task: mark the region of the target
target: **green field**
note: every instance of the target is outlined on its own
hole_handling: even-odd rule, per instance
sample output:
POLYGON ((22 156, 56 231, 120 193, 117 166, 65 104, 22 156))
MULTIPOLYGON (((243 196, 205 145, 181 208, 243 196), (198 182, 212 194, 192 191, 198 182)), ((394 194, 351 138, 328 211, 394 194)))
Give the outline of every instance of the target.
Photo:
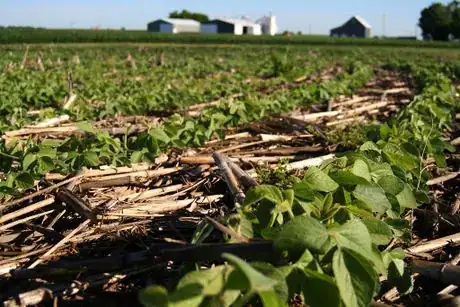
POLYGON ((204 306, 364 306, 377 302, 406 304, 433 302, 437 293, 452 282, 435 282, 423 276, 411 277, 415 272, 425 276, 427 267, 444 264, 457 255, 459 248, 445 244, 431 249, 418 242, 456 234, 458 182, 451 176, 442 186, 429 180, 458 172, 460 54, 455 43, 407 42, 395 40, 352 40, 302 36, 287 37, 179 36, 127 31, 0 29, 0 50, 0 271, 4 280, 0 285, 0 300, 9 305, 21 298, 23 304, 37 305, 46 301, 48 295, 37 295, 45 287, 60 302, 85 305, 204 306))
POLYGON ((278 35, 274 36, 240 36, 221 34, 181 34, 151 33, 141 30, 99 30, 77 29, 54 29, 16 28, 0 28, 0 44, 5 44, 24 43, 28 44, 39 43, 111 43, 118 42, 149 43, 176 43, 199 44, 254 44, 258 45, 262 44, 269 45, 306 45, 313 46, 317 45, 346 46, 375 46, 398 47, 435 48, 451 48, 456 49, 460 48, 460 44, 456 42, 422 41, 404 40, 393 38, 380 39, 378 38, 367 39, 351 38, 335 38, 323 35, 295 35, 290 37, 278 35))

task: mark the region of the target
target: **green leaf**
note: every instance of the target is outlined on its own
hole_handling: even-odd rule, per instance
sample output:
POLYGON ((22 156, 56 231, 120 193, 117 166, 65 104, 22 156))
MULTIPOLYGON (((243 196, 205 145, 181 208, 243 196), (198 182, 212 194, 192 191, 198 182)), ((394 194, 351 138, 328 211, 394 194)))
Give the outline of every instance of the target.
POLYGON ((90 151, 86 151, 83 155, 85 161, 87 165, 92 166, 98 166, 99 164, 99 159, 97 153, 90 151))
POLYGON ((260 292, 259 295, 262 301, 263 305, 263 306, 268 307, 272 307, 270 306, 277 307, 282 307, 286 306, 286 303, 273 291, 262 291, 264 292, 260 292))
POLYGON ((49 172, 54 169, 54 163, 52 159, 49 157, 47 156, 43 156, 38 159, 38 173, 43 174, 45 174, 49 172))
POLYGON ((199 307, 205 297, 202 293, 202 286, 197 283, 192 283, 194 284, 189 284, 185 286, 180 289, 173 292, 169 295, 169 300, 168 307, 199 307))
POLYGON ((45 156, 53 158, 56 157, 56 149, 51 148, 43 146, 41 146, 39 152, 37 154, 38 157, 43 157, 45 156))
POLYGON ((280 300, 282 302, 287 302, 289 298, 289 292, 287 284, 284 276, 282 271, 272 265, 268 263, 260 262, 255 262, 250 265, 255 269, 260 272, 264 275, 276 281, 278 281, 276 285, 274 286, 273 291, 280 300))
POLYGON ((416 208, 418 207, 417 202, 411 189, 408 184, 405 184, 402 192, 396 195, 396 198, 401 207, 408 208, 416 208))
POLYGON ((378 280, 377 276, 365 259, 362 258, 346 249, 337 249, 333 257, 332 267, 339 291, 345 306, 352 307, 368 306, 374 295, 376 284, 378 280))
POLYGON ((164 143, 166 143, 170 142, 170 138, 169 137, 164 130, 157 127, 155 127, 151 129, 149 133, 156 139, 164 143))
POLYGON ((260 200, 265 199, 270 201, 276 204, 283 201, 283 196, 281 190, 275 186, 267 185, 260 185, 251 189, 247 194, 244 201, 244 206, 249 206, 258 203, 260 200))
POLYGON ((360 151, 368 151, 370 150, 375 151, 380 153, 381 151, 379 147, 374 143, 371 141, 367 141, 360 147, 360 151))
POLYGON ((147 307, 168 307, 168 293, 166 289, 164 287, 160 286, 149 286, 139 292, 139 300, 141 304, 147 307))
POLYGON ((362 221, 367 228, 371 236, 372 240, 373 243, 377 245, 385 245, 389 244, 389 243, 393 237, 393 233, 389 225, 384 222, 380 220, 376 219, 363 219, 362 221))
POLYGON ((194 284, 198 284, 202 287, 201 293, 206 296, 218 295, 222 290, 224 286, 225 278, 227 276, 232 272, 232 268, 228 266, 222 265, 210 269, 195 271, 193 271, 187 274, 181 279, 177 285, 176 291, 180 291, 182 287, 183 288, 189 285, 194 284))
POLYGON ((22 162, 23 170, 26 171, 30 166, 33 163, 37 160, 37 156, 38 155, 30 153, 32 154, 27 154, 24 158, 22 162))
POLYGON ((361 177, 367 180, 367 181, 371 181, 371 176, 368 164, 362 160, 361 159, 357 159, 353 165, 352 169, 352 173, 357 176, 361 177))
POLYGON ((419 167, 419 160, 407 152, 397 145, 388 143, 383 149, 383 153, 392 164, 397 165, 407 170, 411 170, 415 168, 419 167))
POLYGON ((249 264, 240 258, 231 254, 225 253, 221 256, 232 264, 243 273, 247 280, 249 287, 250 288, 246 290, 257 292, 272 291, 275 286, 278 282, 264 275, 255 269, 249 264))
POLYGON ((303 200, 312 201, 315 199, 315 192, 310 188, 309 184, 308 184, 304 182, 302 182, 294 184, 293 189, 294 189, 295 197, 303 200))
POLYGON ((131 162, 133 163, 137 163, 141 161, 142 161, 143 155, 144 155, 144 151, 134 151, 131 156, 131 162))
POLYGON ((214 229, 213 225, 204 220, 201 220, 198 224, 192 236, 191 243, 192 244, 198 244, 196 245, 203 243, 206 238, 211 234, 214 229))
POLYGON ((34 181, 32 177, 29 173, 25 172, 21 172, 15 177, 14 182, 18 188, 26 189, 30 188, 34 186, 34 181))
POLYGON ((366 185, 358 185, 355 189, 352 194, 358 199, 362 201, 372 208, 373 211, 382 214, 386 212, 386 211, 392 207, 383 190, 383 189, 378 186, 368 184, 366 185))
POLYGON ((331 173, 331 178, 336 182, 341 185, 346 185, 346 186, 362 184, 366 184, 370 183, 367 180, 362 177, 356 175, 349 171, 338 171, 332 174, 331 173))
POLYGON ((325 173, 316 167, 313 166, 308 169, 304 177, 303 182, 307 184, 311 189, 324 192, 332 192, 338 188, 338 184, 333 180, 325 173))
POLYGON ((328 241, 329 237, 326 227, 317 220, 308 216, 298 216, 283 226, 274 243, 275 247, 281 250, 287 250, 290 252, 299 253, 303 253, 305 249, 309 249, 313 251, 321 252, 328 241))
POLYGON ((305 303, 309 306, 313 307, 334 306, 340 306, 341 299, 337 285, 331 277, 325 274, 319 273, 315 271, 306 268, 303 272, 306 278, 304 280, 302 284, 302 292, 305 299, 305 303))
POLYGON ((387 193, 392 195, 396 195, 403 191, 405 183, 400 179, 397 177, 393 175, 388 175, 390 176, 385 176, 381 177, 378 181, 378 185, 387 193))
POLYGON ((86 132, 91 133, 95 133, 92 124, 87 122, 77 122, 76 125, 78 128, 86 132))
POLYGON ((368 259, 373 259, 374 257, 372 250, 372 241, 371 236, 365 224, 359 219, 354 219, 344 224, 339 227, 330 229, 329 231, 331 235, 336 241, 338 246, 342 248, 347 248, 352 250, 360 254, 364 257, 368 259))
POLYGON ((378 182, 380 179, 381 178, 387 176, 393 176, 394 174, 390 164, 386 163, 376 163, 371 166, 371 175, 374 180, 374 181, 378 182))

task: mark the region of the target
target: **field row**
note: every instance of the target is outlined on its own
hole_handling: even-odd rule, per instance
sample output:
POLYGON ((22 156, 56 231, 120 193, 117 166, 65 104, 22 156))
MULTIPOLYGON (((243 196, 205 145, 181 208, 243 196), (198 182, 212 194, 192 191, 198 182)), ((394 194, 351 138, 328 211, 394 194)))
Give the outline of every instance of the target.
POLYGON ((459 130, 458 65, 448 57, 440 61, 400 58, 394 61, 389 54, 374 53, 367 58, 360 52, 302 49, 234 49, 204 48, 97 48, 30 51, 24 62, 24 47, 12 51, 3 62, 5 69, 0 80, 3 91, 1 114, 6 116, 1 128, 0 191, 2 214, 0 218, 0 273, 4 280, 0 297, 7 305, 40 303, 50 296, 73 301, 78 297, 88 304, 108 303, 106 293, 113 293, 113 305, 126 305, 139 297, 144 306, 163 301, 169 304, 242 306, 248 303, 269 306, 305 304, 312 306, 366 306, 372 303, 412 303, 416 298, 423 300, 446 287, 419 278, 419 287, 412 294, 414 273, 422 274, 453 257, 459 252, 447 242, 457 242, 455 195, 457 189, 459 130), (36 93, 47 82, 52 83, 51 95, 37 99, 36 93), (432 214, 439 214, 445 220, 427 232, 432 214), (25 99, 23 87, 33 90, 32 99, 25 99), (434 203, 445 206, 433 212, 434 203), (419 240, 438 239, 436 244, 419 240), (440 248, 442 253, 429 253, 440 248))

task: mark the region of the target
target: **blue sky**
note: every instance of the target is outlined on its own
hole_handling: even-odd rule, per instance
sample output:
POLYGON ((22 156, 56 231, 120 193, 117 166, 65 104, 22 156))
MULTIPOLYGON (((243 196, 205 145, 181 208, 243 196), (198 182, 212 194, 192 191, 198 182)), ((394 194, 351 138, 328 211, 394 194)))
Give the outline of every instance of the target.
POLYGON ((359 15, 373 26, 373 35, 381 35, 385 29, 385 35, 413 35, 415 30, 421 9, 429 5, 433 1, 423 0, 351 0, 347 1, 339 0, 319 1, 297 0, 234 0, 230 1, 212 0, 192 1, 188 0, 74 0, 0 0, 0 26, 13 25, 38 26, 56 28, 68 28, 72 26, 78 28, 88 28, 96 26, 103 28, 111 28, 144 29, 148 21, 167 16, 170 11, 185 9, 205 13, 212 17, 221 17, 234 18, 244 15, 254 20, 270 11, 277 17, 280 30, 291 30, 317 34, 327 34, 330 28, 340 25, 354 14, 359 15), (382 26, 385 18, 385 27, 382 26))

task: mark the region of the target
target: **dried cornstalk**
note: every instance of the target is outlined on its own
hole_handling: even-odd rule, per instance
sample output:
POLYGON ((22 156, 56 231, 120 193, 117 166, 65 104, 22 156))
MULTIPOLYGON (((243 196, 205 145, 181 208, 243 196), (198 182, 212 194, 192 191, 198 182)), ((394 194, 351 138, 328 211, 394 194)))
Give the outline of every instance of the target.
POLYGON ((45 68, 43 64, 42 58, 39 53, 38 55, 37 53, 37 57, 36 61, 40 71, 43 72, 45 71, 45 68))
POLYGON ((25 207, 7 214, 1 216, 0 219, 0 224, 4 224, 6 222, 39 209, 41 209, 54 203, 55 199, 53 195, 51 197, 31 205, 25 207))
POLYGON ((78 55, 74 55, 73 59, 73 63, 76 65, 79 65, 80 63, 80 59, 78 55))
POLYGON ((232 195, 237 203, 242 204, 244 200, 245 196, 241 189, 239 188, 238 183, 224 156, 217 152, 216 151, 213 155, 214 160, 220 171, 232 195))
POLYGON ((106 176, 99 178, 93 178, 89 181, 83 183, 79 186, 81 190, 85 190, 93 188, 97 188, 130 184, 136 183, 141 181, 145 181, 149 179, 170 174, 177 172, 183 168, 178 167, 173 168, 169 168, 153 170, 139 171, 121 174, 106 176))
POLYGON ((72 237, 84 228, 90 223, 90 220, 86 220, 73 230, 65 237, 50 249, 38 259, 27 268, 31 269, 35 267, 48 257, 50 256, 61 247, 67 243, 72 237))
POLYGON ((29 51, 29 45, 27 45, 25 50, 23 58, 20 65, 20 69, 23 70, 25 68, 25 64, 26 64, 29 51))
POLYGON ((132 69, 136 70, 137 68, 137 67, 136 63, 131 54, 132 53, 128 53, 127 60, 127 61, 130 65, 132 69))
POLYGON ((197 198, 172 201, 160 200, 155 200, 145 203, 135 204, 131 204, 119 209, 114 210, 106 212, 102 215, 97 217, 100 219, 105 219, 105 217, 115 216, 124 217, 122 216, 139 217, 148 217, 154 215, 171 212, 177 211, 185 208, 193 204, 200 206, 212 204, 219 199, 223 197, 223 195, 211 195, 197 198))
POLYGON ((175 184, 177 185, 173 185, 165 187, 154 189, 144 191, 127 195, 125 195, 118 197, 118 200, 123 201, 127 201, 132 202, 134 201, 145 200, 153 197, 171 193, 179 191, 184 185, 182 184, 175 184))
POLYGON ((0 232, 21 224, 25 223, 31 220, 35 219, 39 217, 45 216, 53 212, 54 212, 54 210, 50 210, 48 211, 30 216, 19 220, 17 220, 11 223, 0 226, 0 232))
POLYGON ((429 252, 446 246, 450 244, 458 244, 460 241, 460 233, 459 233, 451 235, 434 240, 433 240, 420 245, 411 247, 407 249, 407 252, 410 253, 415 254, 429 252))
POLYGON ((26 126, 28 128, 43 128, 54 127, 59 125, 62 123, 69 121, 70 118, 69 115, 65 114, 66 115, 63 115, 45 120, 34 125, 26 126))
POLYGON ((440 184, 446 181, 448 181, 456 178, 460 173, 460 172, 454 172, 443 176, 432 179, 427 181, 427 184, 428 186, 440 184))

